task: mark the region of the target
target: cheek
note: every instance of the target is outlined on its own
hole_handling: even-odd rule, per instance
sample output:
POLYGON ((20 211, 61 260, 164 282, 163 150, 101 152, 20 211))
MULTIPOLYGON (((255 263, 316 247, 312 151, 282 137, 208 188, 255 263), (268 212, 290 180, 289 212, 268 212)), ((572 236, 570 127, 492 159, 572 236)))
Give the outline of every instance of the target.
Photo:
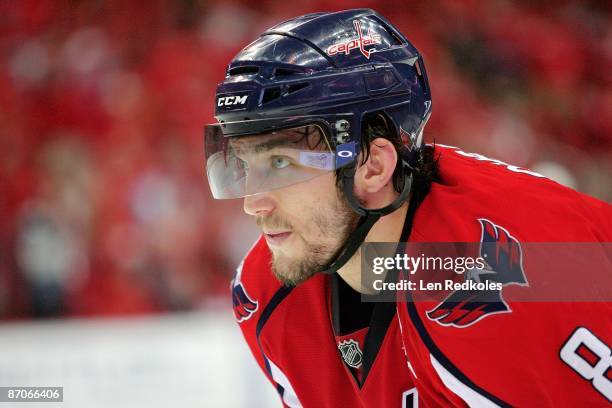
POLYGON ((335 177, 334 173, 328 173, 328 174, 312 179, 304 183, 303 184, 307 197, 307 203, 314 207, 318 206, 322 206, 326 208, 330 208, 336 198, 336 192, 335 177))
POLYGON ((323 238, 327 235, 320 224, 334 215, 333 212, 338 199, 336 194, 335 177, 333 173, 330 173, 285 189, 287 193, 279 203, 279 208, 281 208, 287 219, 294 227, 297 233, 307 240, 318 239, 323 238))

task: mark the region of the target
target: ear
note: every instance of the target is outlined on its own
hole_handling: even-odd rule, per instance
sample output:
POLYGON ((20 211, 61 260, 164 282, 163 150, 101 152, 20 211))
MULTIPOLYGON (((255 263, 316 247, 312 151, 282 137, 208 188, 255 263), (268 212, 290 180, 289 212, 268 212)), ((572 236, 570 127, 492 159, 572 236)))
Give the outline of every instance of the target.
POLYGON ((374 208, 377 202, 381 201, 387 202, 390 191, 384 191, 384 194, 379 194, 385 190, 391 190, 393 193, 392 178, 398 159, 397 151, 393 145, 389 140, 382 138, 376 138, 370 144, 370 153, 367 161, 362 165, 358 167, 355 176, 355 193, 358 198, 366 203, 367 207, 374 208))

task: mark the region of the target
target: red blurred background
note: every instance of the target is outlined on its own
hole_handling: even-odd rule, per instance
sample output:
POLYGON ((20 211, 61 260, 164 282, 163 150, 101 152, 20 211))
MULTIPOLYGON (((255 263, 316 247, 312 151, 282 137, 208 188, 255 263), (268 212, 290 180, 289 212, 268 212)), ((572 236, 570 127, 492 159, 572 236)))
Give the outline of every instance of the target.
POLYGON ((252 241, 254 231, 241 212, 241 201, 213 201, 203 171, 202 125, 213 121, 214 91, 230 58, 264 29, 287 18, 314 11, 339 10, 358 6, 375 8, 398 26, 424 55, 433 93, 433 114, 426 131, 427 140, 454 145, 544 173, 579 190, 608 201, 612 200, 612 25, 609 3, 576 1, 535 2, 434 0, 425 2, 273 1, 72 1, 26 0, 0 2, 0 319, 158 313, 199 308, 218 299, 229 303, 227 289, 235 266, 252 241))

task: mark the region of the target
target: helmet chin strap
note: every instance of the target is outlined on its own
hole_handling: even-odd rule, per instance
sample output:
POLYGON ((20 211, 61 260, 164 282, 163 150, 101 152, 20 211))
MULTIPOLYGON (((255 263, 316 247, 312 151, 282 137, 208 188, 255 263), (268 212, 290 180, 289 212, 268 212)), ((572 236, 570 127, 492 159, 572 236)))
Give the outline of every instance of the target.
POLYGON ((390 204, 384 207, 377 209, 367 209, 362 207, 355 196, 353 191, 354 185, 354 176, 356 171, 355 164, 343 170, 343 192, 352 210, 361 216, 356 228, 343 246, 337 253, 334 260, 321 272, 328 274, 332 274, 336 272, 349 261, 359 248, 364 241, 367 235, 375 223, 383 216, 391 213, 399 208, 408 198, 411 189, 412 181, 412 168, 406 161, 402 159, 402 167, 407 176, 404 183, 403 189, 399 196, 390 204))

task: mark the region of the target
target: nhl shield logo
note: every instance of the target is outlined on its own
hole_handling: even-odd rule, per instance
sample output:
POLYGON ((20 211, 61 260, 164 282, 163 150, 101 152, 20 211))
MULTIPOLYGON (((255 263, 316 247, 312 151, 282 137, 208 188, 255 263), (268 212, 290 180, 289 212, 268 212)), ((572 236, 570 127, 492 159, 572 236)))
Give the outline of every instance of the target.
POLYGON ((350 340, 343 341, 338 344, 338 349, 340 350, 342 357, 346 364, 352 367, 357 369, 361 367, 363 359, 363 354, 360 348, 358 343, 354 340, 350 339, 350 340))

